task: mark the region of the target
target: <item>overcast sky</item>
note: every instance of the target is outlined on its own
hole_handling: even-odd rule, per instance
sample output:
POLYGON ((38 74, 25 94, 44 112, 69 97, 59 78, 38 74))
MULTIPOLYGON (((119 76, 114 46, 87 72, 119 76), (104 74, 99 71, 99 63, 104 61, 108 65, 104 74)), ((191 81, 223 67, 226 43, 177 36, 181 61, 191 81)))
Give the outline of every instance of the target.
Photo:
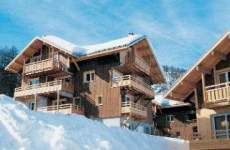
POLYGON ((161 65, 167 64, 186 68, 190 67, 206 51, 226 32, 230 29, 230 0, 211 0, 207 1, 203 0, 164 0, 160 1, 152 0, 116 0, 110 1, 104 0, 100 1, 92 0, 93 1, 85 0, 29 0, 0 0, 0 47, 14 45, 20 50, 35 36, 39 36, 51 34, 58 36, 79 45, 93 44, 110 40, 125 36, 130 32, 147 35, 151 42, 158 60, 161 65))

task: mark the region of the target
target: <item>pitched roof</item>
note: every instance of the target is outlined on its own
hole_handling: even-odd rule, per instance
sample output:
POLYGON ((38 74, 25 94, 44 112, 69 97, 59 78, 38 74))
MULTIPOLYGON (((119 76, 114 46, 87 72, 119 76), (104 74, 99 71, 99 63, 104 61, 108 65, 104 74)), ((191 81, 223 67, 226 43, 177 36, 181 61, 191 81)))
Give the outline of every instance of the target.
POLYGON ((9 71, 17 73, 18 72, 22 69, 22 66, 24 62, 24 58, 33 54, 33 52, 37 49, 44 43, 48 44, 73 57, 75 60, 80 61, 97 57, 99 57, 113 53, 117 53, 118 50, 123 50, 143 40, 143 41, 147 42, 149 46, 148 50, 151 57, 151 61, 154 65, 153 72, 155 73, 154 80, 160 83, 164 82, 164 78, 158 62, 157 61, 155 56, 152 50, 153 50, 151 44, 146 37, 147 36, 134 34, 133 35, 129 35, 118 39, 102 43, 93 45, 84 45, 80 46, 70 42, 58 37, 51 35, 44 36, 40 37, 36 37, 17 55, 10 63, 5 69, 9 71))
POLYGON ((145 36, 141 35, 133 34, 135 35, 128 35, 128 36, 102 43, 91 45, 77 45, 75 44, 58 37, 52 35, 44 36, 41 39, 48 42, 53 44, 64 49, 69 53, 76 56, 82 56, 87 55, 98 52, 108 50, 128 47, 145 38, 145 36))
POLYGON ((193 90, 193 89, 197 83, 198 82, 201 80, 201 75, 204 70, 210 70, 221 60, 224 55, 226 56, 229 52, 230 54, 230 47, 229 49, 230 43, 230 32, 227 32, 222 38, 217 41, 214 46, 209 49, 186 73, 179 79, 177 81, 167 92, 165 95, 165 98, 177 100, 184 100, 193 90))

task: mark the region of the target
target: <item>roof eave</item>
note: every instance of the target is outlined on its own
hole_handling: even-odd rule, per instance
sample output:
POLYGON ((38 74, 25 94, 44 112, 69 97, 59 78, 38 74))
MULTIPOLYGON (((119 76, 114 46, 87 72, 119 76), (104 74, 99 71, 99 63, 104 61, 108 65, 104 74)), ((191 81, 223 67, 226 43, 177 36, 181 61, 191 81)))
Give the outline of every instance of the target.
POLYGON ((165 93, 164 98, 169 99, 177 100, 181 101, 184 97, 177 98, 172 96, 171 95, 171 94, 176 87, 179 86, 180 83, 195 69, 196 69, 197 66, 212 52, 225 38, 230 38, 230 32, 226 32, 223 37, 220 38, 205 54, 192 66, 182 77, 178 79, 172 87, 165 93))

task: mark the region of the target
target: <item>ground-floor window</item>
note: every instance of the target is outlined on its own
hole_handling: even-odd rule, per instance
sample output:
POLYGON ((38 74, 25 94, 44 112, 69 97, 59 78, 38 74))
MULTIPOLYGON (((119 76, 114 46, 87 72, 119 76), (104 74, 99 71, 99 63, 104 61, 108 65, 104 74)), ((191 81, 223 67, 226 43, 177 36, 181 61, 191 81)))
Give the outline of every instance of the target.
POLYGON ((213 121, 212 119, 213 125, 214 137, 217 139, 229 139, 230 137, 230 113, 224 113, 226 114, 222 114, 214 115, 213 117, 213 121))
POLYGON ((33 101, 31 101, 27 103, 28 108, 31 110, 35 110, 35 102, 33 101))

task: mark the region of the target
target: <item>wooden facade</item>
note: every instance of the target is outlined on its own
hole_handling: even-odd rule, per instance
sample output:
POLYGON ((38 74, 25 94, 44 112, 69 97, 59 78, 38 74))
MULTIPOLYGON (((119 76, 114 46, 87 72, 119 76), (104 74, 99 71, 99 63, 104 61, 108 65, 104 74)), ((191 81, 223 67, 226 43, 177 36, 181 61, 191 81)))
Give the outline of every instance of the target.
POLYGON ((196 114, 194 106, 190 104, 184 103, 186 104, 172 106, 164 107, 158 107, 158 109, 155 115, 154 120, 155 125, 159 135, 164 136, 179 138, 187 140, 192 140, 195 138, 199 138, 197 134, 196 114))
POLYGON ((67 51, 62 47, 58 45, 60 43, 51 42, 46 39, 38 38, 33 39, 27 46, 6 68, 6 70, 18 73, 22 75, 22 81, 21 86, 15 89, 14 97, 18 100, 32 105, 33 109, 37 111, 52 112, 75 113, 79 113, 91 118, 98 118, 102 119, 113 118, 120 118, 120 123, 122 126, 124 120, 131 119, 135 121, 151 121, 151 101, 154 97, 154 92, 150 85, 164 82, 164 79, 155 57, 146 37, 142 37, 135 40, 129 45, 114 46, 105 50, 98 51, 82 56, 77 56, 67 51))
POLYGON ((187 101, 191 96, 190 100, 196 107, 197 129, 199 138, 193 138, 199 141, 191 141, 191 149, 229 149, 230 133, 230 114, 230 96, 230 90, 229 86, 230 80, 230 33, 226 33, 196 64, 166 93, 166 98, 182 101, 187 101))

